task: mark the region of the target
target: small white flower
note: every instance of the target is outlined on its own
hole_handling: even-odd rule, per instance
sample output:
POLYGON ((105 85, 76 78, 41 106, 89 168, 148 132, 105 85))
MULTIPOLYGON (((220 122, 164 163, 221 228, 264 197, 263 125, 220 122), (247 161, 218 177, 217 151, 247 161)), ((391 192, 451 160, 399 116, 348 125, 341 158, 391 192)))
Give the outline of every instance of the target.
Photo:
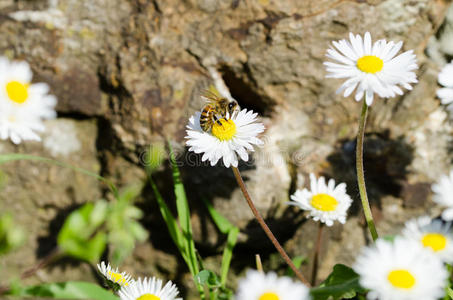
POLYGON ((43 119, 51 119, 56 117, 56 113, 54 109, 56 102, 56 98, 48 94, 49 90, 48 84, 42 83, 31 84, 32 74, 29 66, 26 62, 8 61, 5 57, 0 57, 0 139, 6 139, 10 138, 13 143, 18 144, 23 140, 30 140, 41 141, 40 136, 35 132, 44 131, 43 119))
POLYGON ((209 160, 212 167, 222 158, 225 167, 238 166, 238 157, 247 162, 249 158, 248 151, 254 151, 253 145, 260 145, 264 143, 256 136, 264 131, 264 125, 257 122, 257 113, 243 109, 229 118, 219 120, 223 125, 215 123, 212 128, 211 132, 206 132, 201 129, 199 121, 201 113, 198 112, 190 118, 187 127, 186 145, 190 146, 189 150, 198 153, 203 153, 202 161, 209 160))
POLYGON ((412 50, 407 51, 395 57, 402 46, 402 42, 394 43, 393 41, 379 40, 372 44, 370 32, 366 32, 362 40, 362 36, 350 33, 350 42, 344 39, 337 42, 333 42, 334 47, 327 50, 327 57, 336 61, 336 63, 330 62, 323 62, 327 70, 330 74, 327 77, 347 79, 337 91, 338 94, 344 90, 344 97, 351 95, 356 88, 355 100, 360 101, 365 94, 367 106, 372 104, 375 93, 383 98, 393 97, 397 95, 402 95, 403 91, 400 86, 411 91, 412 88, 410 84, 417 82, 416 75, 413 71, 418 68, 415 55, 412 50))
POLYGON ((122 300, 182 300, 182 298, 177 298, 179 292, 175 284, 169 281, 162 287, 163 282, 159 279, 154 277, 150 278, 144 278, 142 282, 141 278, 127 286, 122 287, 118 294, 122 300))
POLYGON ((415 240, 428 249, 432 250, 434 254, 438 256, 443 261, 447 263, 453 262, 453 236, 450 230, 451 223, 444 223, 440 220, 433 220, 427 216, 423 216, 406 222, 403 234, 406 238, 415 240))
POLYGON ((374 246, 364 248, 354 264, 353 268, 360 276, 360 283, 364 288, 371 289, 367 296, 368 299, 391 300, 412 300, 416 299, 431 300, 435 300, 444 296, 444 289, 447 283, 448 273, 444 267, 442 261, 415 241, 398 237, 392 242, 381 240, 377 240, 374 246))
POLYGON ((437 183, 433 184, 431 188, 434 193, 433 197, 433 201, 443 206, 447 207, 442 214, 442 218, 447 221, 453 221, 453 170, 448 174, 450 175, 445 175, 441 177, 437 183))
POLYGON ((305 300, 310 299, 309 290, 304 284, 294 282, 290 277, 278 277, 275 273, 271 272, 267 274, 252 270, 249 270, 244 279, 240 280, 235 300, 305 300))
POLYGON ((114 269, 113 269, 110 264, 106 264, 103 260, 101 264, 97 264, 98 269, 101 274, 108 280, 121 286, 127 286, 133 283, 134 281, 131 277, 130 275, 125 272, 119 273, 118 268, 114 269))
POLYGON ((445 105, 449 105, 447 107, 451 112, 453 109, 453 105, 450 104, 453 102, 453 61, 448 64, 444 66, 444 67, 438 75, 438 83, 444 87, 437 90, 437 95, 440 99, 441 100, 441 104, 445 105))
POLYGON ((304 210, 308 210, 315 221, 319 221, 326 224, 328 226, 332 226, 334 221, 336 220, 343 224, 346 223, 347 211, 353 201, 346 192, 346 183, 341 183, 335 186, 335 181, 331 178, 326 185, 324 176, 317 179, 312 172, 310 175, 310 189, 297 190, 294 195, 291 196, 291 200, 288 204, 297 206, 304 210))

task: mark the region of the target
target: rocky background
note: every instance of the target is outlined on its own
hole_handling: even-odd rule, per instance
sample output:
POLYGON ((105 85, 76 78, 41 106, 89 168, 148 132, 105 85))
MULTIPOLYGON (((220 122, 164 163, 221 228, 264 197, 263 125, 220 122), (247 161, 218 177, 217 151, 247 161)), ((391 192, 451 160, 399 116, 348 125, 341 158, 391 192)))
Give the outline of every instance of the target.
MULTIPOLYGON (((52 157, 96 172, 111 179, 120 187, 145 180, 143 155, 149 144, 164 143, 168 138, 176 149, 193 212, 192 218, 197 246, 210 268, 218 270, 224 238, 215 228, 200 201, 202 197, 209 199, 220 212, 241 229, 240 242, 236 249, 229 282, 234 287, 238 275, 254 264, 254 254, 260 253, 266 269, 286 269, 248 210, 230 170, 199 163, 200 157, 189 155, 184 145, 185 127, 189 116, 202 107, 201 92, 212 82, 207 67, 216 68, 240 106, 259 112, 266 127, 265 145, 256 152, 251 163, 241 166, 252 196, 273 230, 290 254, 311 257, 318 224, 305 218, 302 212, 284 204, 297 187, 304 187, 310 171, 348 183, 349 194, 355 199, 347 224, 325 229, 321 258, 320 280, 326 277, 335 263, 351 264, 360 247, 369 239, 358 201, 354 167, 355 136, 361 104, 334 94, 341 81, 324 79, 325 52, 331 41, 346 38, 349 32, 362 33, 370 31, 374 40, 381 38, 404 41, 404 50, 415 49, 419 64, 419 84, 403 97, 387 100, 376 100, 371 109, 365 146, 365 167, 369 194, 380 234, 397 233, 407 218, 424 214, 435 216, 441 211, 431 200, 430 184, 449 170, 452 159, 452 127, 449 114, 436 98, 437 75, 441 67, 453 57, 453 11, 448 0, 178 0, 0 0, 0 55, 29 61, 35 74, 34 80, 47 82, 58 99, 58 119, 49 122, 42 143, 28 142, 16 147, 8 142, 0 142, 0 153, 18 152, 52 157)), ((55 245, 55 236, 67 214, 85 202, 110 197, 105 186, 91 178, 59 167, 32 162, 16 162, 1 166, 0 210, 13 212, 19 224, 27 230, 27 244, 15 252, 0 259, 1 282, 7 281, 49 253, 55 245)), ((150 232, 149 241, 138 246, 122 267, 137 276, 155 275, 174 280, 181 286, 185 297, 196 299, 189 273, 168 235, 150 189, 146 187, 137 203, 145 212, 143 223, 150 232)), ((86 264, 65 259, 40 272, 26 283, 83 279, 97 281, 96 272, 86 264)), ((170 170, 166 162, 154 176, 169 203, 173 200, 170 170)), ((310 260, 302 268, 309 278, 310 260)))

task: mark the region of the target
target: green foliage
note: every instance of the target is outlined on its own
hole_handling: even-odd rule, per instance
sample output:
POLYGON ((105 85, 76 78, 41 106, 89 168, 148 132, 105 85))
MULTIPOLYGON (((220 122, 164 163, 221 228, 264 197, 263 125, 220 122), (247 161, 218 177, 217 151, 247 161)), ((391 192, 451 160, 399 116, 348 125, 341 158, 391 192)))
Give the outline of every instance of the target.
POLYGON ((52 283, 20 288, 16 288, 9 292, 10 295, 22 297, 42 297, 58 299, 82 299, 105 300, 119 300, 119 298, 111 293, 100 287, 98 285, 86 282, 77 282, 52 283))
MULTIPOLYGON (((303 263, 307 261, 307 257, 303 256, 297 256, 293 258, 292 261, 296 267, 297 268, 299 269, 303 263)), ((289 267, 288 267, 285 275, 289 277, 294 277, 295 275, 293 270, 289 267)))
POLYGON ((394 242, 394 241, 396 237, 395 235, 387 235, 380 237, 382 239, 390 242, 394 242))
MULTIPOLYGON (((149 168, 147 169, 151 185, 155 194, 160 210, 168 229, 171 237, 177 247, 188 267, 191 273, 194 277, 198 274, 200 269, 192 235, 192 229, 190 221, 190 211, 184 187, 181 181, 180 176, 173 153, 171 151, 170 156, 170 160, 172 165, 174 185, 174 191, 176 198, 176 203, 179 223, 173 215, 169 208, 166 204, 152 179, 151 174, 153 170, 149 168)), ((202 286, 195 281, 198 290, 202 298, 204 298, 204 294, 202 286)), ((152 162, 145 164, 148 166, 152 166, 152 162)))
POLYGON ((451 287, 447 287, 446 294, 447 294, 446 299, 453 299, 453 289, 451 287))
POLYGON ((182 241, 188 257, 192 274, 195 275, 199 273, 199 268, 198 261, 192 234, 192 229, 190 219, 190 211, 184 187, 181 180, 180 173, 175 160, 174 153, 170 147, 170 161, 172 166, 174 186, 174 191, 176 198, 176 205, 180 227, 184 238, 182 241))
POLYGON ((107 243, 111 246, 112 254, 112 262, 117 265, 132 252, 136 241, 145 241, 148 235, 147 232, 137 220, 142 217, 142 211, 133 205, 132 201, 140 193, 141 187, 129 187, 122 192, 115 201, 111 202, 100 200, 95 203, 88 203, 70 214, 66 220, 58 236, 58 244, 64 253, 73 257, 95 263, 99 262, 100 258, 106 247, 107 243))
POLYGON ((213 272, 209 270, 203 270, 194 277, 196 282, 203 286, 207 287, 209 291, 210 299, 225 300, 230 299, 233 294, 231 290, 226 288, 222 285, 218 276, 213 272))
POLYGON ((64 253, 73 257, 94 263, 98 262, 105 249, 107 241, 107 235, 104 230, 99 230, 100 226, 105 222, 108 210, 108 206, 106 201, 101 200, 95 203, 88 203, 70 214, 66 220, 58 236, 57 241, 59 246, 64 253))
POLYGON ((118 264, 124 260, 134 249, 136 241, 142 242, 146 240, 148 236, 148 233, 138 221, 143 215, 143 211, 132 205, 132 201, 138 196, 142 188, 138 186, 132 186, 127 188, 121 193, 116 201, 109 204, 108 214, 106 220, 106 225, 108 236, 108 242, 111 248, 112 252, 111 260, 114 264, 118 264))
POLYGON ((341 264, 335 265, 331 274, 327 278, 319 287, 313 288, 310 290, 313 300, 324 300, 331 299, 335 300, 344 299, 350 299, 354 297, 359 293, 363 293, 367 291, 359 285, 359 275, 350 268, 346 266, 341 264))
POLYGON ((151 145, 150 145, 148 150, 146 154, 146 161, 145 163, 147 167, 148 171, 152 172, 161 166, 163 162, 166 157, 166 153, 164 144, 162 143, 155 143, 151 145))
MULTIPOLYGON (((181 180, 179 171, 172 151, 170 147, 170 161, 173 171, 174 191, 176 199, 177 218, 175 218, 164 200, 152 178, 153 169, 149 167, 147 169, 150 183, 155 195, 160 211, 169 231, 171 237, 188 267, 193 277, 201 298, 205 300, 204 285, 209 289, 209 299, 230 299, 232 295, 231 291, 225 287, 227 276, 231 261, 233 249, 236 243, 238 233, 239 229, 233 225, 216 211, 208 202, 205 202, 209 212, 215 223, 221 232, 227 235, 227 244, 224 250, 222 260, 221 273, 220 277, 212 271, 203 269, 201 258, 198 257, 192 234, 192 229, 190 221, 190 211, 184 187, 181 180)), ((147 167, 153 163, 147 163, 147 167)))
POLYGON ((228 273, 232 258, 233 250, 235 245, 237 241, 237 237, 239 233, 239 228, 233 225, 225 218, 219 213, 215 210, 211 203, 210 203, 204 199, 203 200, 214 222, 218 228, 220 232, 227 235, 227 243, 223 253, 222 259, 221 270, 221 286, 225 288, 228 273))
POLYGON ((0 255, 5 254, 13 250, 23 244, 25 237, 23 230, 15 225, 13 218, 11 214, 5 214, 0 216, 0 255))

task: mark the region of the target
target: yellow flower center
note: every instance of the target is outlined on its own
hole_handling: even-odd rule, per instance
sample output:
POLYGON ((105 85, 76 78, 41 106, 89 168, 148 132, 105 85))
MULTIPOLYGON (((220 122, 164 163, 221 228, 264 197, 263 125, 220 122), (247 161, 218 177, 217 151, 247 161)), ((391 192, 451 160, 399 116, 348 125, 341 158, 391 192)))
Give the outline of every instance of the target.
POLYGON ((137 298, 136 300, 161 300, 161 298, 157 296, 147 293, 148 294, 145 294, 137 298))
POLYGON ((268 292, 264 293, 260 296, 258 300, 278 300, 280 299, 278 295, 272 292, 268 292))
POLYGON ((311 205, 315 208, 319 210, 326 211, 334 211, 338 205, 338 201, 333 197, 327 194, 321 193, 313 196, 311 200, 311 205))
POLYGON ((28 96, 28 84, 23 84, 17 81, 11 81, 6 84, 6 89, 9 99, 17 103, 23 103, 27 100, 28 96))
POLYGON ((423 236, 422 240, 422 244, 426 247, 430 247, 432 250, 436 252, 445 249, 447 242, 447 240, 445 236, 441 234, 437 233, 428 233, 423 236))
POLYGON ((367 55, 369 56, 364 56, 358 59, 357 62, 357 67, 362 71, 367 73, 371 73, 373 74, 378 72, 382 70, 384 63, 382 59, 376 56, 367 55))
POLYGON ((216 122, 213 126, 212 129, 212 134, 220 140, 223 141, 232 139, 236 133, 236 127, 235 123, 231 120, 229 120, 221 119, 220 121, 221 125, 216 122))
POLYGON ((389 273, 387 279, 388 277, 389 282, 395 287, 403 289, 408 289, 412 288, 415 284, 416 282, 415 278, 409 271, 405 270, 401 269, 403 270, 394 270, 389 273))
POLYGON ((121 274, 110 271, 109 270, 108 274, 114 282, 120 284, 118 285, 122 285, 127 286, 128 284, 126 280, 121 274))

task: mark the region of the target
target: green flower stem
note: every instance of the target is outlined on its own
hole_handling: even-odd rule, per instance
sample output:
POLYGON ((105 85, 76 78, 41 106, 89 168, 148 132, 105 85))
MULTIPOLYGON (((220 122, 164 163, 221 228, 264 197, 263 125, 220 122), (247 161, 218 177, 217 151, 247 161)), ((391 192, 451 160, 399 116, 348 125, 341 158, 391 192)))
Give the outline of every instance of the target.
POLYGON ((378 235, 372 215, 367 195, 364 175, 363 160, 363 144, 365 128, 367 115, 368 107, 365 100, 363 100, 363 105, 360 119, 359 124, 359 128, 357 138, 356 158, 357 178, 360 196, 365 217, 369 230, 374 242, 378 237, 378 235))
POLYGON ((278 241, 277 240, 256 208, 248 192, 245 184, 239 171, 237 167, 232 167, 234 175, 249 206, 258 222, 266 234, 282 257, 289 266, 294 272, 299 279, 306 285, 310 288, 310 284, 301 273, 294 264, 278 241))

